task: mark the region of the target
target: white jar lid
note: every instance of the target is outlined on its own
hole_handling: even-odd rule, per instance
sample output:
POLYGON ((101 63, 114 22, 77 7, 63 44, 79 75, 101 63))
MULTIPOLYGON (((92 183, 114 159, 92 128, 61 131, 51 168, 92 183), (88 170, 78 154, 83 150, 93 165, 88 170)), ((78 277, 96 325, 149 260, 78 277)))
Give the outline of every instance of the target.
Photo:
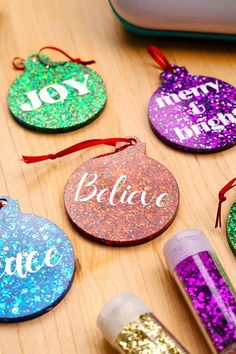
POLYGON ((129 292, 125 292, 111 299, 102 309, 97 319, 97 325, 100 330, 109 343, 114 346, 117 337, 126 325, 134 320, 141 315, 147 313, 151 312, 150 308, 146 305, 137 297, 133 293, 129 292))
POLYGON ((212 253, 216 253, 215 252, 209 241, 202 231, 195 229, 187 229, 178 233, 168 240, 165 244, 163 249, 163 253, 169 269, 172 270, 183 260, 188 257, 203 251, 207 251, 212 253))

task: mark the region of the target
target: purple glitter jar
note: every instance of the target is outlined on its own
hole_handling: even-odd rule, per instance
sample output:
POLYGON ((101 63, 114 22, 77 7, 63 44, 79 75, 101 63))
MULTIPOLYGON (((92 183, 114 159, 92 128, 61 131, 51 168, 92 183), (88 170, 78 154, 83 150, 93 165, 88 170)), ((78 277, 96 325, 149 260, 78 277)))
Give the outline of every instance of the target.
POLYGON ((175 279, 190 307, 198 321, 201 329, 211 347, 213 353, 228 354, 236 353, 236 297, 235 292, 220 263, 213 249, 205 235, 200 230, 188 229, 177 234, 167 242, 163 250, 165 258, 169 268, 173 273, 175 279))
POLYGON ((162 141, 175 148, 189 152, 198 153, 211 153, 227 149, 236 144, 236 89, 231 85, 225 82, 215 78, 204 76, 191 75, 185 68, 172 65, 161 74, 162 84, 153 94, 150 100, 148 109, 150 125, 155 133, 162 141))

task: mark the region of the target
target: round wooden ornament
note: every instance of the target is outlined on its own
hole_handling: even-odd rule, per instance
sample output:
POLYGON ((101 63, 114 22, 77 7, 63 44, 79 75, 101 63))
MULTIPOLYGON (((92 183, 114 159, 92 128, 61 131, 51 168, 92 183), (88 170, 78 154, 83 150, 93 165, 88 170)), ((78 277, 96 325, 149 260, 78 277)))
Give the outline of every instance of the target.
POLYGON ((75 270, 75 260, 73 248, 65 233, 56 225, 47 219, 34 215, 22 213, 19 208, 18 202, 8 197, 2 196, 0 199, 0 289, 1 296, 0 309, 0 322, 18 322, 34 318, 47 312, 55 306, 62 300, 69 290, 72 284, 75 270))
POLYGON ((84 235, 93 240, 114 246, 129 246, 143 243, 153 239, 166 230, 173 221, 176 215, 179 202, 179 190, 176 180, 167 168, 157 161, 145 155, 145 144, 136 139, 136 143, 123 149, 118 146, 115 153, 90 159, 77 168, 67 182, 64 196, 66 211, 71 221, 84 235))
POLYGON ((13 62, 15 69, 25 71, 11 84, 8 96, 8 103, 10 111, 18 123, 32 130, 43 131, 47 133, 57 133, 69 131, 80 128, 92 122, 101 112, 104 109, 106 100, 106 89, 102 78, 93 70, 85 66, 94 63, 94 61, 84 61, 72 58, 65 52, 55 47, 43 47, 39 53, 31 55, 25 60, 20 59, 20 64, 13 62), (61 62, 52 62, 47 55, 40 53, 44 49, 52 49, 58 51, 68 57, 71 61, 61 62))

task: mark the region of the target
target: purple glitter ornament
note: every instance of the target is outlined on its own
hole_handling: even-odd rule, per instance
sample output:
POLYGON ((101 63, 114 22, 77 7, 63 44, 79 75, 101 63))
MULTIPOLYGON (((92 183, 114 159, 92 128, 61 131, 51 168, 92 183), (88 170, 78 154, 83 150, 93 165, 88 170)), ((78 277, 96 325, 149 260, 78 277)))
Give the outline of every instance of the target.
POLYGON ((155 133, 162 141, 175 148, 189 152, 200 153, 211 153, 227 149, 236 144, 236 89, 228 83, 212 77, 202 76, 190 75, 186 68, 170 65, 165 57, 164 63, 160 64, 160 50, 155 47, 151 46, 147 49, 152 56, 164 70, 161 75, 162 85, 155 91, 150 100, 149 105, 149 120, 152 128, 155 133))
POLYGON ((220 263, 214 251, 205 236, 199 230, 186 230, 179 233, 166 243, 164 250, 164 254, 169 268, 173 271, 175 279, 186 299, 196 317, 197 316, 200 326, 210 345, 214 353, 236 353, 236 305, 235 292, 220 263))

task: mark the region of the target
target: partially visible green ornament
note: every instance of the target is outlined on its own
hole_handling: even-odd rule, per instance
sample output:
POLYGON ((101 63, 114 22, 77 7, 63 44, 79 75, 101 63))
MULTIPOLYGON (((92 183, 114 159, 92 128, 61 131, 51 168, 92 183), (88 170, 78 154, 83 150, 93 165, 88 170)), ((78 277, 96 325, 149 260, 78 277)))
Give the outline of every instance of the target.
POLYGON ((228 242, 235 256, 236 256, 236 201, 231 207, 228 215, 227 224, 227 234, 228 242))
MULTIPOLYGON (((41 53, 30 55, 24 62, 24 73, 19 76, 11 85, 8 96, 8 103, 10 111, 16 120, 22 125, 30 129, 51 133, 64 132, 80 128, 92 122, 101 112, 104 108, 106 100, 106 89, 102 79, 95 71, 85 66, 95 61, 84 62, 79 59, 73 59, 64 52, 54 47, 46 47, 42 49, 54 49, 59 51, 66 55, 72 61, 62 62, 52 62, 47 55, 41 53)), ((15 65, 15 68, 22 68, 15 65)))
MULTIPOLYGON (((227 219, 226 227, 227 237, 228 242, 231 249, 235 256, 236 256, 236 202, 234 202, 230 209, 227 219)), ((221 209, 222 203, 226 200, 225 193, 231 189, 236 186, 236 178, 234 178, 228 183, 223 187, 219 193, 219 201, 216 220, 215 227, 220 226, 221 228, 221 209)))

